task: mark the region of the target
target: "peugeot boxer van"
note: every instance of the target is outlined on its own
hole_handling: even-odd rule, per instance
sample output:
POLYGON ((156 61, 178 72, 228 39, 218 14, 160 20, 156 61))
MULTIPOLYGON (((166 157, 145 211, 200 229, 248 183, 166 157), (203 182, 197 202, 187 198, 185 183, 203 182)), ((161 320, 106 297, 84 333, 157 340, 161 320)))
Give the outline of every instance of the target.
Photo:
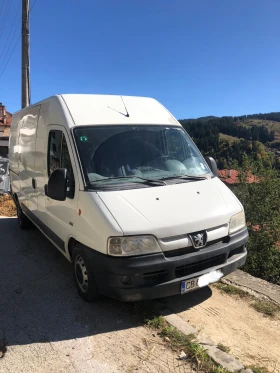
POLYGON ((100 293, 126 302, 182 294, 219 280, 245 263, 248 236, 243 207, 236 197, 217 177, 217 166, 212 158, 204 159, 189 136, 176 119, 156 100, 149 98, 100 95, 75 95, 67 94, 54 96, 21 110, 13 116, 10 139, 10 173, 13 197, 17 207, 18 224, 23 230, 34 224, 73 265, 78 292, 86 301, 95 301, 100 293))

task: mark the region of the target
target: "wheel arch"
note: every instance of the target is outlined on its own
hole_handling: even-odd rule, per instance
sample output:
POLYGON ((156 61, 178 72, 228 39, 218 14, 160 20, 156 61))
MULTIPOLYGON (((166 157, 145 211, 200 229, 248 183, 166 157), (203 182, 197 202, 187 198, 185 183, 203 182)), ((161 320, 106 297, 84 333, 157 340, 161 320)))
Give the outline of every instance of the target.
POLYGON ((79 241, 77 241, 74 237, 70 237, 68 240, 67 246, 66 249, 68 255, 72 263, 72 256, 74 248, 79 241))

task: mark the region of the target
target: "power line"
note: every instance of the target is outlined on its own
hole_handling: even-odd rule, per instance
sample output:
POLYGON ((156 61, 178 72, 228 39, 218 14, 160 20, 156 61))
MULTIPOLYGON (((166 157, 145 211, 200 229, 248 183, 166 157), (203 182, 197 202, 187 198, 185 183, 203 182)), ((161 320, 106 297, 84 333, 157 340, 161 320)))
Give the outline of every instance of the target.
POLYGON ((30 9, 30 13, 35 4, 37 0, 34 0, 34 1, 30 9))
MULTIPOLYGON (((1 73, 0 71, 0 80, 3 75, 9 62, 16 47, 19 41, 21 34, 19 34, 18 38, 12 50, 4 67, 2 71, 1 73)), ((37 0, 34 0, 34 1, 30 9, 30 14, 32 10, 37 0)))
POLYGON ((17 29, 16 27, 13 34, 9 45, 4 56, 3 61, 0 67, 0 70, 1 72, 2 68, 6 61, 6 57, 7 57, 11 47, 17 31, 17 29))
POLYGON ((10 2, 8 1, 6 9, 6 13, 5 13, 3 21, 1 30, 0 31, 0 38, 1 40, 1 36, 3 35, 3 33, 5 26, 8 16, 12 2, 12 0, 10 0, 10 2))
POLYGON ((5 65, 3 70, 0 75, 0 80, 7 66, 14 51, 19 41, 20 37, 20 34, 16 42, 16 43, 13 48, 10 55, 5 65))
POLYGON ((2 53, 0 55, 0 60, 4 53, 4 51, 8 42, 10 36, 13 29, 13 27, 15 23, 15 21, 17 17, 20 7, 21 3, 20 4, 20 0, 19 1, 19 5, 15 14, 15 16, 11 25, 11 27, 6 40, 4 47, 2 49, 2 53))
POLYGON ((2 12, 4 9, 4 5, 6 1, 4 0, 2 2, 2 4, 0 12, 0 26, 1 24, 0 28, 1 28, 3 23, 1 19, 2 17, 4 20, 4 11, 2 14, 2 12), (3 18, 2 16, 3 13, 3 18))

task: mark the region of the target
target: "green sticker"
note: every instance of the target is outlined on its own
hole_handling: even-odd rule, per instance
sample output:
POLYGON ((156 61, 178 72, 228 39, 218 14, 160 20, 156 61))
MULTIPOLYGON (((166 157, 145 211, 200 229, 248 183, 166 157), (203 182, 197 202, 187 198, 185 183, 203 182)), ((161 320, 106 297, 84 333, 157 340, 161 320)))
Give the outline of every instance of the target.
POLYGON ((81 136, 80 139, 80 141, 85 142, 88 140, 87 136, 81 136))

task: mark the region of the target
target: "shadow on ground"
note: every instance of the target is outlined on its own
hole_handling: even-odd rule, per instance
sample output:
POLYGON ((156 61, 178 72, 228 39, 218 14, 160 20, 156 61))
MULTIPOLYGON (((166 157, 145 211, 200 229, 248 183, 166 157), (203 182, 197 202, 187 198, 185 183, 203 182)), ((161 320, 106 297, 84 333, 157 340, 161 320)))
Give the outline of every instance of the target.
POLYGON ((0 222, 0 341, 4 337, 8 346, 44 342, 49 342, 72 339, 135 327, 143 320, 143 310, 160 309, 174 309, 178 312, 185 310, 202 302, 211 296, 211 291, 208 287, 187 295, 168 298, 157 301, 143 302, 134 304, 124 303, 103 297, 96 303, 89 304, 83 301, 77 294, 72 273, 72 266, 36 228, 25 231, 20 230, 15 219, 8 219, 2 218, 0 222))

